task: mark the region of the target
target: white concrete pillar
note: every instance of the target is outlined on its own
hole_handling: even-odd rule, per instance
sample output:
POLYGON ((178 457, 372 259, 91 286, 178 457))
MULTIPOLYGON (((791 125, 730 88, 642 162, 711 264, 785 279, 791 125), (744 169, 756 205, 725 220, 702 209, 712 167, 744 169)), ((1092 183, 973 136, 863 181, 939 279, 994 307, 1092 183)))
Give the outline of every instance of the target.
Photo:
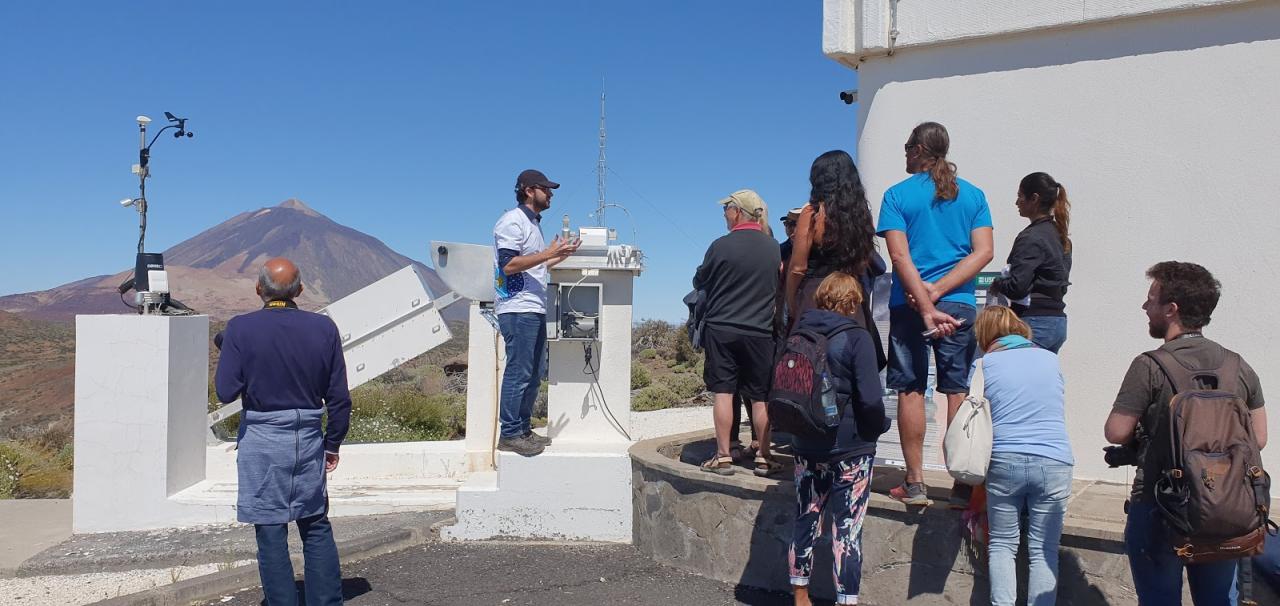
POLYGON ((467 472, 492 471, 495 465, 494 450, 497 439, 498 410, 501 378, 505 363, 505 350, 498 332, 481 313, 480 303, 472 302, 469 309, 468 360, 468 378, 465 446, 466 450, 467 472))
POLYGON ((169 501, 169 497, 205 478, 205 438, 209 375, 208 371, 209 325, 208 316, 177 316, 82 315, 76 317, 73 531, 78 533, 160 528, 183 523, 182 507, 169 501))

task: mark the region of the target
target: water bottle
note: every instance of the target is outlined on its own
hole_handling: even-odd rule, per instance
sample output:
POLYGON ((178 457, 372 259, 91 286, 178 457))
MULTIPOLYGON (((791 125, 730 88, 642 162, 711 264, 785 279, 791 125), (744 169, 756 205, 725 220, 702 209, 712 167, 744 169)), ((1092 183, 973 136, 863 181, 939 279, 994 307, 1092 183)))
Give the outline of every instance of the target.
POLYGON ((836 402, 836 393, 828 374, 824 371, 821 378, 821 401, 826 419, 826 424, 830 427, 834 427, 838 426, 840 421, 839 412, 836 402))
POLYGON ((570 218, 568 214, 564 214, 562 220, 561 236, 562 242, 567 243, 570 241, 570 218))

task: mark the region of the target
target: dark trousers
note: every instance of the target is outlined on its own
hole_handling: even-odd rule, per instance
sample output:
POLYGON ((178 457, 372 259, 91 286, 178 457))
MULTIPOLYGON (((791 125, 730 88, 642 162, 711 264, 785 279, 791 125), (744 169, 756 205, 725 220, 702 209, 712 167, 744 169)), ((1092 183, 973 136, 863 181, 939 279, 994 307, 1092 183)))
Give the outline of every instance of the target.
POLYGON ((751 440, 754 441, 757 439, 756 431, 753 422, 752 404, 749 398, 740 393, 734 394, 733 409, 733 418, 729 436, 730 442, 740 442, 740 431, 742 408, 746 409, 748 421, 750 428, 751 440))
MULTIPOLYGON (((296 520, 303 545, 305 604, 309 606, 329 606, 342 604, 342 581, 337 550, 330 523, 326 514, 296 520)), ((268 606, 297 606, 299 602, 287 540, 288 528, 287 524, 255 524, 258 552, 258 563, 265 601, 268 606)))

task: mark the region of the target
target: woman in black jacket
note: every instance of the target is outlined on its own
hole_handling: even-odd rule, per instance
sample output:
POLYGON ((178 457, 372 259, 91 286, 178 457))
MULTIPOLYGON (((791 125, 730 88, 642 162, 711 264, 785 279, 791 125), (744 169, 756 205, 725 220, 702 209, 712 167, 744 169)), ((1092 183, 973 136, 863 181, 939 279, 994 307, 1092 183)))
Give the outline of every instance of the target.
POLYGON ((856 603, 861 579, 861 529, 867 506, 877 440, 890 426, 882 401, 883 394, 872 337, 853 317, 863 298, 858 280, 842 272, 832 272, 819 284, 814 298, 817 308, 806 312, 799 319, 797 328, 827 335, 827 369, 841 412, 841 423, 835 431, 821 438, 794 438, 795 484, 797 495, 797 514, 789 556, 789 572, 797 606, 809 606, 808 586, 812 568, 814 541, 824 510, 830 519, 837 595, 837 603, 856 603))
POLYGON ((1035 344, 1056 354, 1066 340, 1067 324, 1064 298, 1068 288, 1072 254, 1072 244, 1068 234, 1070 206, 1065 188, 1046 172, 1036 172, 1026 176, 1020 182, 1016 203, 1020 215, 1031 222, 1016 237, 1002 275, 991 284, 991 290, 1008 298, 1010 306, 1021 319, 1031 327, 1035 344))

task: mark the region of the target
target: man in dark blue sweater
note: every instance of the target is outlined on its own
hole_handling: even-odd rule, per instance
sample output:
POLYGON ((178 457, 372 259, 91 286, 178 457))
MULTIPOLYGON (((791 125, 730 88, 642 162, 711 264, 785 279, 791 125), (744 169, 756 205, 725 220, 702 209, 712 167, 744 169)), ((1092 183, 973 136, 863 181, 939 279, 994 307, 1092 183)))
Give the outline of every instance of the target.
POLYGON ((237 519, 255 525, 260 573, 267 605, 298 605, 293 568, 289 558, 287 540, 289 522, 297 522, 304 548, 306 605, 342 604, 341 575, 336 546, 327 516, 326 473, 337 468, 339 448, 348 430, 351 406, 341 341, 336 326, 328 316, 299 310, 294 300, 303 291, 299 269, 286 258, 269 259, 260 272, 257 291, 264 303, 263 309, 233 318, 222 335, 215 385, 219 400, 228 403, 240 398, 243 408, 238 437, 238 482, 237 519))

